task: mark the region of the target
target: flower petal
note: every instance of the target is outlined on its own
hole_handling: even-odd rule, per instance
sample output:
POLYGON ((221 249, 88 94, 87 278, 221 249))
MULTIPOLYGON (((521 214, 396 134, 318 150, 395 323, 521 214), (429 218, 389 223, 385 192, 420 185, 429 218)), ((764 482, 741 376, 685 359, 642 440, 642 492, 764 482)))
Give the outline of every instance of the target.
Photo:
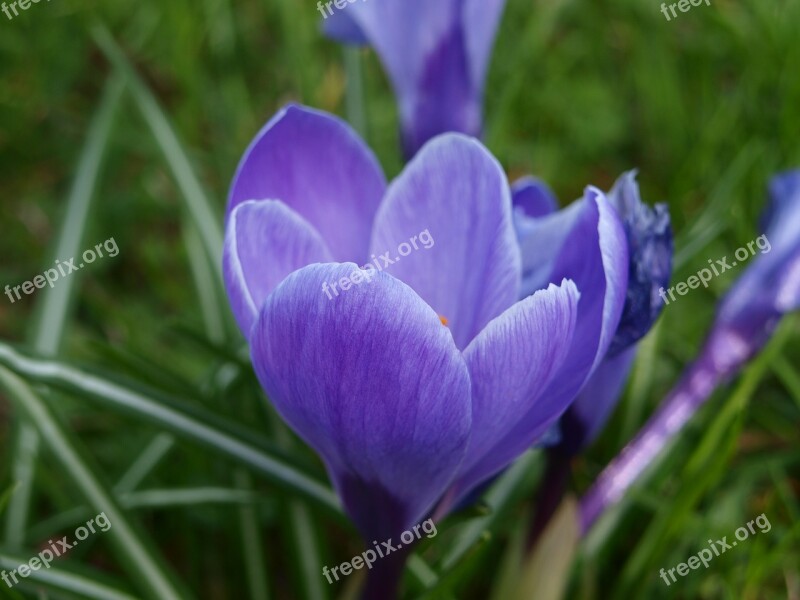
POLYGON ((267 299, 252 335, 252 358, 258 378, 280 414, 323 458, 347 510, 367 540, 389 538, 422 519, 449 484, 464 454, 469 436, 471 417, 470 384, 465 362, 438 317, 407 285, 384 273, 373 273, 374 279, 356 284, 330 300, 322 291, 323 283, 338 281, 360 271, 355 264, 311 265, 289 276, 267 299))
POLYGON ((371 151, 345 122, 329 114, 290 104, 282 110, 264 127, 251 144, 240 163, 229 194, 228 215, 239 204, 248 200, 275 199, 282 201, 309 222, 320 233, 337 260, 362 260, 366 253, 374 215, 385 191, 386 182, 380 166, 371 151))
POLYGON ((558 211, 558 203, 557 199, 547 184, 541 180, 530 176, 526 176, 516 181, 512 186, 512 200, 515 210, 520 210, 524 216, 531 218, 537 218, 546 216, 558 211))
POLYGON ((607 198, 620 216, 626 234, 629 252, 629 278, 622 318, 609 352, 612 356, 629 347, 646 335, 662 311, 664 304, 659 295, 659 290, 669 286, 672 269, 673 239, 669 211, 666 204, 658 204, 651 208, 642 202, 636 180, 636 171, 625 172, 618 180, 607 198))
POLYGON ((578 380, 582 374, 589 375, 604 357, 617 330, 624 306, 628 281, 629 258, 625 233, 620 218, 601 191, 595 188, 589 187, 580 205, 580 212, 569 235, 563 245, 551 275, 551 281, 559 281, 566 278, 574 281, 581 293, 576 340, 570 360, 574 375, 578 380))
MULTIPOLYGON (((404 150, 409 158, 433 136, 450 131, 479 136, 481 128, 481 107, 484 83, 493 41, 504 3, 500 0, 487 0, 483 2, 456 0, 382 0, 378 2, 358 3, 348 7, 348 17, 357 24, 358 29, 376 50, 392 82, 400 109, 404 150)), ((342 22, 329 26, 335 36, 353 40, 355 29, 342 22)))
POLYGON ((703 359, 711 361, 719 371, 733 372, 756 353, 768 340, 783 315, 800 306, 800 186, 800 169, 779 174, 771 181, 769 203, 762 219, 766 231, 750 244, 762 252, 748 266, 744 273, 728 292, 722 301, 703 359))
POLYGON ((543 406, 542 395, 567 358, 575 333, 580 294, 572 282, 565 280, 559 288, 553 285, 517 303, 491 322, 470 344, 464 352, 473 385, 473 432, 468 452, 460 471, 457 486, 459 496, 498 472, 535 442, 539 431, 535 428, 510 435, 520 420, 526 417, 531 421, 552 422, 568 407, 543 406))
POLYGON ((560 250, 551 275, 552 280, 572 279, 581 294, 575 331, 566 359, 543 393, 536 411, 521 416, 513 431, 507 435, 511 441, 526 436, 531 440, 543 435, 547 429, 571 404, 605 356, 618 326, 624 305, 627 286, 628 256, 625 234, 619 216, 600 191, 595 188, 588 188, 584 199, 575 204, 572 228, 560 250))
POLYGON ((457 21, 460 0, 443 0, 436 2, 425 0, 386 0, 379 2, 357 3, 347 9, 349 15, 358 25, 379 55, 397 91, 408 92, 414 89, 421 77, 428 57, 457 21))
POLYGON ((581 202, 574 202, 562 210, 537 218, 531 218, 523 214, 519 208, 515 208, 514 217, 515 229, 521 254, 521 297, 525 297, 553 282, 552 275, 555 264, 564 244, 581 213, 581 202))
POLYGON ((331 254, 318 232, 306 221, 281 202, 272 200, 247 201, 236 206, 231 214, 227 225, 223 255, 223 267, 226 289, 237 323, 247 340, 264 301, 277 285, 292 272, 311 263, 333 261, 331 254))
POLYGON ((406 92, 405 101, 401 102, 402 140, 405 156, 411 157, 428 141, 438 135, 449 132, 458 132, 477 137, 481 135, 481 95, 470 80, 463 30, 455 21, 452 27, 442 36, 439 42, 427 57, 420 77, 414 88, 406 92))
POLYGON ((352 11, 347 10, 336 10, 332 16, 326 11, 323 15, 327 15, 323 22, 323 31, 326 36, 341 43, 356 45, 368 45, 369 41, 359 25, 352 17, 352 11))
POLYGON ((510 194, 505 176, 499 164, 478 141, 458 134, 449 134, 438 138, 426 145, 391 186, 376 218, 371 248, 374 255, 390 254, 398 259, 386 270, 409 285, 440 315, 446 318, 458 347, 463 348, 495 317, 514 304, 518 297, 520 256, 511 221, 510 194), (419 249, 404 257, 396 257, 394 250, 423 231, 429 231, 435 246, 427 250, 419 249))
POLYGON ((462 12, 463 26, 470 68, 472 82, 476 89, 482 90, 487 72, 497 31, 505 6, 506 0, 463 0, 462 12))

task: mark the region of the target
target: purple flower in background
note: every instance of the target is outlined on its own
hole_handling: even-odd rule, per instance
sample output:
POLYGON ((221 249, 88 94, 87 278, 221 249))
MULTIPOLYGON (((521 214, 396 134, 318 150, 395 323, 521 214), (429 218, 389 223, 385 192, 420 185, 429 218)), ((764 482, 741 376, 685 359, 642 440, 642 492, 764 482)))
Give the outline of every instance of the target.
POLYGON ((800 308, 800 169, 777 175, 769 186, 770 199, 762 224, 763 234, 759 240, 760 249, 762 239, 766 242, 763 251, 721 301, 713 327, 699 356, 686 372, 659 409, 637 436, 603 472, 581 502, 581 517, 584 530, 588 530, 607 507, 618 501, 630 486, 708 398, 719 384, 732 377, 763 348, 784 315, 800 308))
MULTIPOLYGON (((651 209, 641 201, 635 170, 620 176, 607 198, 618 214, 624 227, 629 257, 627 290, 623 314, 606 356, 559 424, 558 448, 568 455, 573 455, 590 443, 603 426, 619 398, 635 356, 636 344, 652 327, 664 306, 657 291, 669 283, 673 250, 672 233, 667 205, 660 204, 651 209)), ((577 214, 582 209, 580 202, 556 212, 557 200, 545 183, 533 178, 524 178, 514 185, 515 222, 522 251, 523 269, 523 293, 527 293, 558 277, 570 277, 570 272, 548 272, 550 261, 541 258, 557 254, 567 241, 577 214)), ((571 268, 579 268, 580 263, 577 257, 571 268)))
POLYGON ((329 36, 346 43, 369 44, 376 50, 388 74, 398 99, 403 147, 408 158, 412 156, 430 139, 444 132, 459 132, 478 137, 481 133, 483 89, 496 32, 506 0, 380 0, 350 4, 344 9, 334 11, 324 21, 325 31, 329 36))
POLYGON ((627 283, 628 259, 622 222, 600 190, 588 189, 563 250, 553 257, 553 273, 572 273, 520 301, 520 252, 514 234, 510 188, 499 164, 478 141, 459 134, 443 135, 427 144, 388 189, 378 163, 363 142, 337 117, 292 105, 276 115, 258 135, 242 159, 229 195, 224 261, 226 287, 237 321, 250 343, 253 363, 260 381, 279 413, 321 456, 346 509, 367 540, 385 539, 422 520, 438 503, 440 515, 481 482, 503 469, 534 442, 560 417, 606 353, 621 319, 627 283), (429 231, 436 247, 398 258, 394 249, 420 232, 429 231), (325 283, 364 280, 331 298, 322 291, 325 283), (384 256, 390 260, 381 271, 356 266, 384 256))

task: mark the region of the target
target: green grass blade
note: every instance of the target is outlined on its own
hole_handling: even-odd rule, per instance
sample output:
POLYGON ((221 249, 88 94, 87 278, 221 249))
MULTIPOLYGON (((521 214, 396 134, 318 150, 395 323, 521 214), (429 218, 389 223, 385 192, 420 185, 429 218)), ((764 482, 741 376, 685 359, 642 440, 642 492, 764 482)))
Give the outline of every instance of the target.
POLYGON ((88 460, 45 402, 30 390, 24 381, 6 368, 0 367, 0 383, 35 426, 56 459, 72 478, 88 502, 98 513, 104 512, 112 525, 107 534, 115 547, 117 555, 145 594, 159 600, 168 600, 186 597, 184 593, 179 593, 175 581, 163 568, 165 561, 155 550, 147 546, 143 538, 131 522, 110 491, 105 488, 88 460))
POLYGON ((323 584, 322 571, 322 566, 317 549, 317 537, 308 507, 303 503, 296 501, 292 501, 289 506, 291 524, 300 556, 298 556, 298 564, 303 576, 304 598, 311 600, 323 600, 329 597, 323 584))
POLYGON ((167 116, 159 104, 155 96, 135 70, 120 47, 106 28, 100 24, 92 28, 91 33, 99 47, 114 66, 124 76, 135 101, 158 144, 166 160, 187 205, 190 214, 204 244, 208 257, 221 286, 221 261, 223 241, 219 217, 215 208, 211 203, 191 165, 190 161, 167 116))
MULTIPOLYGON (((100 574, 91 578, 84 574, 74 573, 60 567, 52 566, 48 569, 41 569, 31 572, 28 578, 23 581, 43 587, 55 593, 59 592, 77 595, 88 600, 138 600, 136 597, 109 585, 96 581, 105 577, 100 574)), ((0 569, 11 571, 32 558, 0 552, 0 569)))
MULTIPOLYGON (((56 259, 68 258, 76 255, 80 252, 93 198, 97 185, 102 163, 124 87, 122 77, 112 77, 107 82, 95 116, 90 126, 86 141, 80 156, 75 177, 66 202, 67 208, 60 232, 55 252, 56 259)), ((27 521, 38 453, 39 441, 34 429, 21 421, 12 454, 14 461, 12 476, 20 485, 10 503, 5 526, 5 538, 8 545, 13 548, 22 541, 27 521)), ((60 281, 58 286, 43 292, 37 305, 32 327, 32 343, 36 351, 45 355, 55 355, 61 346, 70 304, 79 277, 69 277, 60 281)))
MULTIPOLYGON (((104 157, 124 88, 122 77, 112 76, 107 83, 95 117, 90 126, 86 143, 80 156, 75 178, 66 201, 67 207, 55 252, 55 259, 71 258, 81 251, 85 232, 104 157)), ((41 296, 42 300, 37 306, 37 313, 33 327, 34 335, 33 342, 36 352, 47 355, 55 355, 61 346, 69 305, 79 278, 68 277, 59 281, 57 286, 47 290, 41 296)))
POLYGON ((207 260, 201 258, 205 256, 202 242, 196 228, 191 223, 185 223, 183 229, 186 247, 193 278, 197 292, 197 298, 202 312, 205 329, 210 340, 214 343, 219 344, 225 341, 226 333, 226 318, 229 312, 221 303, 220 288, 216 285, 215 272, 211 269, 207 260))
POLYGON ((342 48, 346 77, 346 92, 345 96, 346 106, 346 113, 348 121, 364 140, 368 139, 368 126, 365 102, 362 66, 362 48, 346 46, 342 48))
MULTIPOLYGON (((263 496, 251 491, 218 487, 200 487, 185 489, 154 489, 120 493, 115 491, 115 496, 122 507, 129 510, 144 509, 156 509, 185 508, 190 506, 213 505, 244 505, 249 507, 262 500, 263 496)), ((84 506, 76 506, 30 528, 28 542, 50 538, 58 532, 76 527, 94 516, 90 509, 84 506)))
POLYGON ((12 480, 17 484, 15 492, 10 498, 6 514, 5 531, 5 542, 11 548, 19 548, 24 538, 24 532, 27 525, 30 503, 35 477, 35 470, 38 457, 40 441, 35 429, 27 422, 20 420, 12 451, 13 462, 11 474, 12 480))
POLYGON ((158 433, 150 442, 120 479, 114 487, 115 492, 122 493, 132 491, 137 488, 152 470, 167 454, 174 446, 174 438, 170 435, 163 433, 158 433))
POLYGON ((162 428, 195 441, 259 472, 280 486, 312 500, 319 506, 340 515, 339 503, 334 493, 326 486, 255 445, 209 425, 193 416, 167 406, 137 391, 129 389, 105 379, 55 361, 26 358, 8 345, 0 342, 0 362, 19 374, 34 381, 48 384, 86 399, 93 399, 108 408, 117 409, 154 423, 162 428))
MULTIPOLYGON (((251 600, 266 600, 270 599, 264 548, 259 534, 260 526, 256 509, 252 504, 240 506, 237 512, 238 522, 243 552, 242 551, 246 577, 251 600)), ((234 471, 234 482, 241 494, 252 495, 253 484, 250 475, 246 470, 239 468, 234 471)))
POLYGON ((481 540, 510 501, 521 484, 534 468, 539 456, 536 453, 529 452, 521 457, 502 475, 485 496, 485 501, 492 511, 489 515, 476 519, 465 527, 453 544, 451 549, 445 557, 442 564, 443 570, 450 570, 469 552, 470 548, 481 540))

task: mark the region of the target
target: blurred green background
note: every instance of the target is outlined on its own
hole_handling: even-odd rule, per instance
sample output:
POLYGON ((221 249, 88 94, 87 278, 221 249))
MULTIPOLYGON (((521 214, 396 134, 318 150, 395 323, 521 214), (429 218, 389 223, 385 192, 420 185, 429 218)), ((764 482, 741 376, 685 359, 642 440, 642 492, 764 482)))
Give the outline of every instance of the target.
MULTIPOLYGON (((81 365, 155 398, 179 398, 188 414, 196 408, 245 429, 266 452, 325 482, 319 461, 282 427, 260 394, 230 320, 207 255, 221 229, 227 185, 246 145, 266 120, 288 100, 342 114, 361 129, 391 177, 401 169, 394 98, 374 52, 344 49, 319 35, 319 14, 312 0, 174 0, 163 2, 55 0, 37 4, 10 21, 0 12, 0 285, 18 285, 51 266, 60 236, 83 250, 114 236, 120 250, 58 284, 52 295, 67 306, 64 319, 41 321, 52 309, 44 289, 14 304, 0 299, 0 335, 5 341, 71 365, 81 365), (63 227, 69 212, 91 197, 84 228, 63 227)), ((621 171, 636 167, 645 201, 669 203, 676 235, 676 282, 755 238, 767 180, 775 171, 800 166, 800 0, 712 0, 667 23, 656 0, 540 1, 509 0, 492 59, 485 104, 486 142, 513 178, 529 172, 545 178, 565 204, 591 183, 607 190, 621 171)), ((567 583, 569 598, 800 598, 800 350, 798 321, 789 319, 771 346, 737 381, 717 393, 655 470, 581 547, 567 583), (773 527, 667 588, 657 575, 765 512, 773 527)), ((101 580, 138 598, 148 594, 143 567, 118 546, 138 545, 197 598, 350 598, 358 581, 330 587, 319 572, 362 551, 348 522, 216 450, 168 433, 156 418, 140 419, 78 393, 48 390, 34 376, 29 391, 50 407, 63 438, 92 473, 98 489, 114 490, 138 542, 101 533, 55 566, 87 584, 101 580)), ((540 472, 540 457, 532 454, 488 501, 489 516, 473 511, 445 521, 410 566, 405 585, 406 598, 509 598, 540 472)), ((29 461, 19 423, 20 403, 0 393, 0 501, 5 522, 0 555, 28 558, 96 513, 92 493, 47 443, 29 461)), ((715 302, 741 271, 731 271, 666 308, 658 326, 646 340, 624 399, 601 438, 575 465, 574 491, 582 492, 646 419, 695 354, 713 316, 715 302)), ((43 593, 19 586, 12 597, 90 597, 51 586, 43 593)))

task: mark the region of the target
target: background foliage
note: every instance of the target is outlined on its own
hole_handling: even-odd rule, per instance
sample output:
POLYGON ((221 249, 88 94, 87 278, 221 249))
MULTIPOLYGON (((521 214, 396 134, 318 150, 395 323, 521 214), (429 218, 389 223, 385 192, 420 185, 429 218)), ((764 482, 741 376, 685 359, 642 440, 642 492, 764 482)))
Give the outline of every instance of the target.
MULTIPOLYGON (((0 352, 0 488, 6 525, 0 563, 7 570, 36 553, 48 539, 69 533, 91 516, 104 492, 120 504, 114 535, 100 534, 56 566, 86 586, 99 581, 138 597, 154 594, 147 558, 180 593, 206 598, 324 598, 351 594, 355 584, 328 586, 320 571, 361 551, 348 523, 326 504, 325 478, 317 459, 284 429, 259 392, 218 290, 217 263, 209 260, 220 232, 227 185, 244 148, 261 125, 287 100, 343 114, 362 129, 390 176, 400 171, 394 100, 378 61, 371 51, 345 51, 318 35, 319 17, 312 0, 175 0, 160 2, 58 0, 34 5, 11 22, 0 14, 0 285, 16 285, 47 269, 60 246, 84 249, 113 236, 121 252, 59 283, 48 305, 44 290, 15 304, 0 300, 0 335, 19 349, 52 356, 62 368, 85 367, 119 387, 95 398, 80 385, 29 373, 0 352), (31 458, 19 417, 31 414, 54 427, 31 458), (162 405, 197 419, 191 435, 156 410, 162 405), (229 440, 245 440, 256 454, 238 453, 213 434, 228 423, 229 440), (305 495, 265 457, 308 479, 305 495), (133 389, 140 395, 125 411, 111 399, 133 389), (91 197, 80 227, 63 225, 91 197), (63 300, 66 319, 39 322, 63 300)), ((654 0, 508 2, 486 90, 486 142, 514 178, 530 171, 548 180, 565 204, 591 183, 607 190, 620 171, 637 166, 645 200, 668 202, 677 232, 677 282, 755 238, 767 178, 776 170, 800 166, 800 47, 797 43, 800 0, 713 0, 667 23, 654 0)), ((584 544, 570 576, 569 598, 799 598, 800 328, 791 320, 762 358, 704 409, 643 485, 584 544), (657 575, 764 512, 773 530, 758 535, 667 589, 657 575)), ((506 476, 488 497, 489 517, 474 511, 448 520, 412 562, 406 582, 407 597, 505 598, 535 500, 540 461, 534 454, 506 476)), ((644 345, 626 396, 601 438, 575 466, 574 490, 582 492, 645 420, 696 352, 712 318, 715 302, 739 272, 729 272, 670 306, 644 345)), ((50 585, 45 596, 19 586, 18 597, 89 597, 90 589, 50 585)))

